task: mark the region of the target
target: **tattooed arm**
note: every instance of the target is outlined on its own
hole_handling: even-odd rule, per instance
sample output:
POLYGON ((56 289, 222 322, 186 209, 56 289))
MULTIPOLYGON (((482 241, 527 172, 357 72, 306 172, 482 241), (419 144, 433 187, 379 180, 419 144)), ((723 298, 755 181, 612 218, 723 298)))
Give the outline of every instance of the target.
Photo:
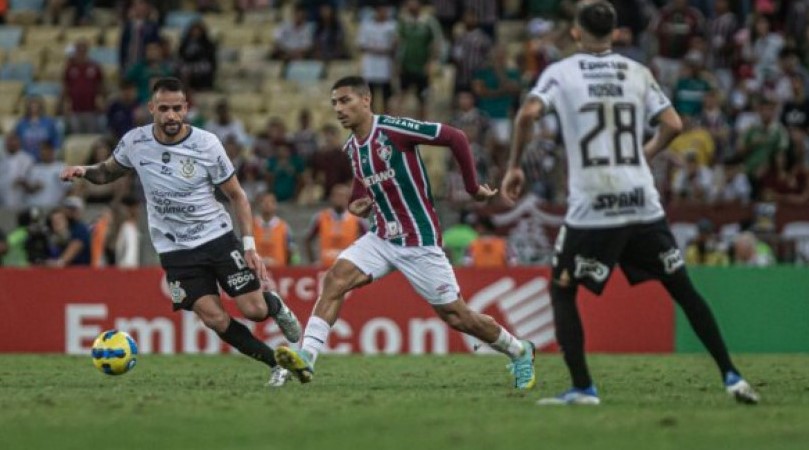
POLYGON ((69 166, 64 168, 59 177, 64 181, 70 181, 76 178, 83 178, 94 184, 105 184, 110 183, 127 174, 131 169, 120 165, 112 156, 106 160, 100 163, 90 166, 69 166))

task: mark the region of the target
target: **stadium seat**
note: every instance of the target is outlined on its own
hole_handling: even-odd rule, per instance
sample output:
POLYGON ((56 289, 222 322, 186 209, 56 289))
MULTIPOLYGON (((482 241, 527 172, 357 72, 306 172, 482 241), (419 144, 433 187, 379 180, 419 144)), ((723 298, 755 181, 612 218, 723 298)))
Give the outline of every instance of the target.
POLYGON ((230 109, 236 114, 240 115, 261 113, 266 111, 266 107, 265 100, 262 96, 252 92, 243 92, 239 93, 234 93, 228 97, 230 109))
POLYGON ((85 164, 90 154, 92 148, 92 144, 97 140, 103 136, 99 134, 71 134, 66 137, 64 143, 64 160, 67 165, 85 164))
POLYGON ((9 50, 7 53, 6 61, 10 63, 29 63, 34 67, 35 71, 43 65, 44 57, 44 52, 42 48, 31 49, 27 48, 17 48, 19 49, 9 50))
POLYGON ((58 82, 52 81, 41 81, 32 83, 27 86, 25 91, 26 95, 56 96, 61 95, 62 91, 62 84, 58 82))
POLYGON ((23 28, 18 26, 0 26, 0 48, 7 49, 14 49, 20 46, 22 40, 23 32, 23 28))
POLYGON ((87 27, 72 27, 64 29, 64 40, 66 44, 73 44, 79 40, 87 40, 91 46, 95 45, 100 41, 101 31, 98 27, 87 27))
MULTIPOLYGON (((11 114, 3 112, 2 111, 3 104, 0 104, 0 131, 4 134, 10 133, 15 129, 16 125, 19 120, 19 116, 16 114, 11 114)), ((2 100, 1 96, 0 100, 2 100)))
POLYGON ((64 61, 51 61, 49 57, 48 60, 43 68, 39 71, 38 78, 39 81, 57 81, 61 82, 63 78, 65 69, 64 61))
POLYGON ((240 66, 245 67, 255 67, 259 63, 267 62, 269 55, 269 48, 265 46, 259 46, 253 45, 251 46, 245 46, 239 49, 237 59, 240 66))
POLYGON ((102 65, 118 65, 119 54, 117 48, 106 46, 102 47, 94 47, 90 49, 89 54, 90 59, 91 59, 102 65))
POLYGON ((325 64, 321 61, 311 60, 300 60, 298 61, 292 61, 287 65, 285 77, 288 80, 294 81, 302 85, 317 83, 324 75, 325 64))
POLYGON ((108 27, 101 32, 101 45, 108 47, 116 48, 116 50, 119 46, 121 34, 121 30, 116 27, 108 27))
POLYGON ((29 48, 31 47, 42 48, 50 47, 57 43, 62 41, 63 35, 63 31, 61 28, 50 26, 33 26, 26 28, 24 39, 24 47, 29 48))
POLYGON ((199 13, 191 11, 176 10, 174 11, 170 11, 166 16, 164 25, 168 28, 175 28, 183 31, 189 27, 192 24, 202 19, 202 17, 199 13))
POLYGON ((236 49, 246 46, 259 44, 259 39, 254 28, 239 26, 231 29, 223 30, 222 31, 220 44, 222 47, 236 49))
POLYGON ((333 82, 339 79, 347 76, 358 75, 360 72, 357 62, 352 60, 337 60, 328 62, 327 73, 328 78, 333 82))
POLYGON ((798 221, 794 222, 791 222, 784 225, 780 236, 785 240, 794 242, 795 261, 798 263, 805 264, 809 263, 809 222, 803 221, 798 221))
POLYGON ((43 12, 45 5, 45 0, 11 0, 9 3, 9 9, 12 11, 26 11, 43 12))
POLYGON ((679 248, 684 251, 686 247, 698 234, 698 228, 695 223, 683 222, 676 222, 671 224, 671 231, 679 248))
POLYGON ((30 62, 20 62, 18 63, 10 62, 2 65, 0 68, 0 80, 14 80, 21 81, 25 83, 29 83, 34 79, 35 67, 30 62))

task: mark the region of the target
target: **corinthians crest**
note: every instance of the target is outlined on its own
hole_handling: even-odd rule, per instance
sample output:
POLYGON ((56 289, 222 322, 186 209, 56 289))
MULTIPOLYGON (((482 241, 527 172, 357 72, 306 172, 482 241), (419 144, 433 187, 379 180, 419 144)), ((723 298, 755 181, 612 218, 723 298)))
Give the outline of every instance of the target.
POLYGON ((181 173, 183 177, 187 178, 191 178, 195 173, 195 161, 189 157, 190 158, 184 159, 180 159, 181 169, 181 173))
POLYGON ((378 156, 384 161, 388 161, 392 155, 393 150, 385 134, 380 133, 378 137, 375 141, 379 146, 377 149, 378 156))

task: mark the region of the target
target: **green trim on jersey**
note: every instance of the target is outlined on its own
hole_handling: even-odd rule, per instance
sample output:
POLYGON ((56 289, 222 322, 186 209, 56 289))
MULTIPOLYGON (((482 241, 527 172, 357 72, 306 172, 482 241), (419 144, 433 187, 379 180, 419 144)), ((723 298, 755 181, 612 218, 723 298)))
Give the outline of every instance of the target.
MULTIPOLYGON (((376 184, 366 188, 373 192, 375 203, 382 214, 385 223, 394 222, 398 222, 395 218, 395 213, 392 207, 389 203, 386 195, 380 184, 376 184)), ((373 174, 373 157, 371 153, 371 144, 362 146, 357 150, 362 172, 364 174, 373 174), (363 155, 363 148, 365 152, 363 155)), ((389 242, 399 245, 404 245, 404 237, 400 236, 389 240, 389 242)))
POLYGON ((420 135, 429 138, 433 138, 437 137, 440 130, 440 125, 437 123, 422 122, 407 118, 386 116, 379 116, 378 125, 384 127, 389 127, 395 130, 410 134, 420 135))
POLYGON ((404 158, 404 152, 399 150, 394 150, 389 162, 391 167, 395 170, 397 184, 401 191, 405 205, 414 221, 414 224, 422 241, 420 245, 427 246, 432 246, 436 245, 436 230, 433 229, 432 222, 426 207, 422 201, 411 173, 409 171, 404 158))

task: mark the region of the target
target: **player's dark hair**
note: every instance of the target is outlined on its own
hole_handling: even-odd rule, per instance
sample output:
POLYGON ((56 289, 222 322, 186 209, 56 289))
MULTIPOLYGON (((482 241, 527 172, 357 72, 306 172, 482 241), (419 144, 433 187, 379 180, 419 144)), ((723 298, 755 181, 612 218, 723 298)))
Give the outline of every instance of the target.
POLYGON ((160 91, 175 92, 181 92, 185 95, 185 88, 183 82, 177 78, 173 77, 164 77, 158 79, 154 84, 152 89, 152 93, 154 94, 160 91))
POLYGON ((367 82, 363 77, 359 76, 347 76, 336 81, 332 87, 332 91, 338 89, 342 87, 349 87, 358 94, 363 95, 370 95, 371 93, 370 87, 367 82))
POLYGON ((607 0, 598 0, 591 2, 584 2, 580 3, 577 11, 576 20, 579 26, 585 31, 596 38, 601 39, 610 35, 617 25, 617 15, 613 6, 607 0))

